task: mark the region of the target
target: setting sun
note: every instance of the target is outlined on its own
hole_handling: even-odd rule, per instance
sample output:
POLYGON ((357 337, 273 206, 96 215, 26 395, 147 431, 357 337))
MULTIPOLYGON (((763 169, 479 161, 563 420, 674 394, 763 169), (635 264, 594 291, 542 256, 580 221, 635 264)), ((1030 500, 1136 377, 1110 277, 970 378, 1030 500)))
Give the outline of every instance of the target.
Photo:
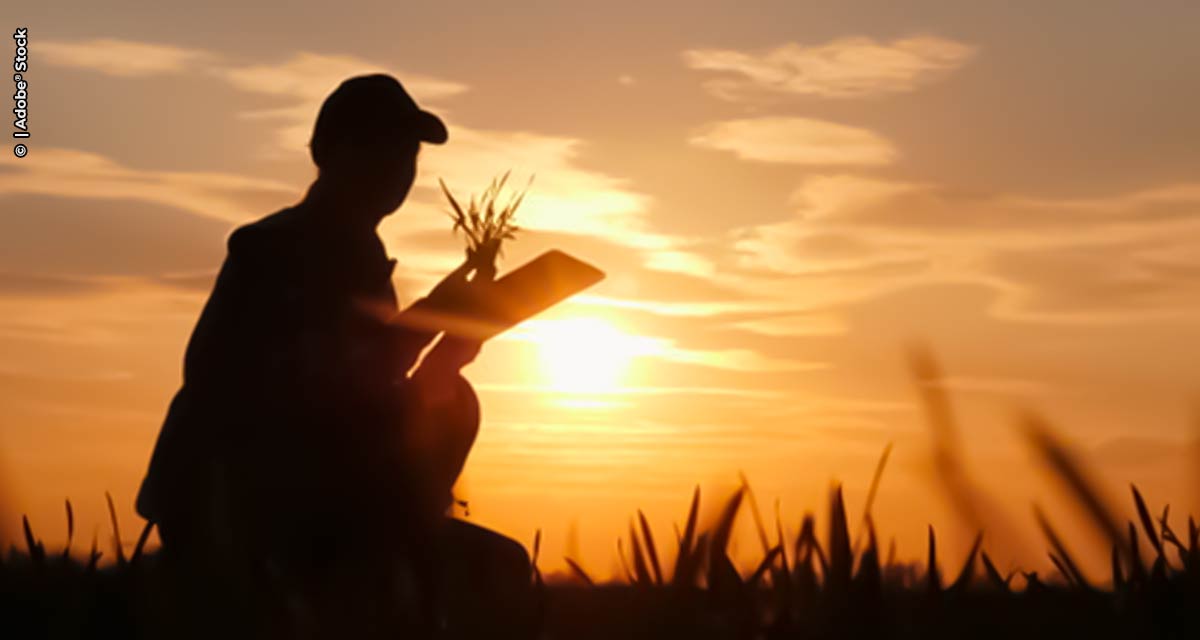
POLYGON ((551 390, 571 394, 610 394, 620 390, 626 373, 635 357, 652 353, 657 349, 657 342, 650 338, 630 335, 604 319, 592 317, 529 321, 529 331, 538 347, 538 355, 545 378, 549 383, 551 390))

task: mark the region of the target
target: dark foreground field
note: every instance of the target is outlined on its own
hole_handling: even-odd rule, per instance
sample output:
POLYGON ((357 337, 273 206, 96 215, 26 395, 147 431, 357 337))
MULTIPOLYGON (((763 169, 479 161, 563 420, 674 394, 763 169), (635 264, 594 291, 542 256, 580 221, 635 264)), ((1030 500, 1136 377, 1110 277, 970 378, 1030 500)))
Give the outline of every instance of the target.
MULTIPOLYGON (((237 569, 217 561, 203 565, 206 580, 173 569, 160 555, 141 553, 150 529, 143 530, 127 558, 113 512, 113 561, 100 568, 97 542, 82 560, 68 553, 73 526, 68 502, 68 550, 47 551, 26 522, 24 546, 11 549, 0 564, 0 638, 350 638, 419 637, 413 626, 433 619, 439 638, 509 637, 578 639, 745 638, 1163 638, 1200 639, 1200 527, 1193 518, 1151 507, 1135 487, 1129 489, 1135 516, 1126 521, 1109 509, 1082 462, 1044 421, 1030 415, 1022 428, 1038 458, 1087 517, 1087 523, 1110 542, 1107 577, 1088 577, 1047 514, 1034 507, 1052 571, 999 571, 981 531, 962 564, 939 557, 936 533, 930 527, 926 557, 919 564, 896 561, 893 547, 881 550, 870 511, 891 447, 886 447, 875 472, 861 517, 848 518, 840 487, 832 489, 824 517, 805 515, 797 535, 788 539, 778 515, 766 525, 748 483, 722 501, 716 521, 701 528, 699 488, 672 540, 656 540, 641 512, 617 545, 624 573, 619 583, 597 585, 584 568, 568 557, 571 575, 548 584, 539 570, 540 533, 533 539, 531 559, 509 548, 502 570, 471 553, 452 552, 440 563, 444 597, 423 601, 404 565, 380 572, 387 588, 343 566, 373 568, 384 563, 382 549, 353 549, 344 562, 328 563, 343 579, 333 586, 318 580, 319 595, 301 596, 287 580, 270 582, 270 590, 247 588, 237 569), (754 572, 738 572, 726 551, 738 517, 753 518, 762 558, 754 572)), ((974 498, 984 496, 952 443, 958 430, 933 359, 917 356, 913 369, 934 436, 935 466, 957 509, 968 511, 974 498)), ((466 524, 455 529, 474 537, 480 531, 466 524)))
MULTIPOLYGON (((926 562, 905 565, 882 557, 868 516, 858 551, 851 535, 839 488, 832 491, 826 529, 818 536, 815 518, 807 516, 796 539, 785 541, 777 524, 773 534, 764 528, 747 486, 725 501, 718 521, 702 532, 697 526, 699 491, 673 545, 661 549, 675 558, 668 570, 643 519, 621 551, 627 572, 623 583, 598 585, 575 563, 572 581, 545 585, 535 563, 528 575, 532 606, 527 615, 464 596, 481 577, 462 570, 442 617, 442 637, 649 638, 1200 638, 1200 529, 1189 517, 1185 535, 1174 532, 1168 511, 1153 517, 1139 493, 1132 491, 1140 521, 1126 523, 1124 540, 1112 547, 1111 575, 1102 586, 1089 582, 1054 529, 1042 518, 1054 574, 999 573, 978 538, 964 564, 950 569, 938 558, 936 538, 931 528, 926 562), (752 511, 765 551, 760 567, 748 576, 735 570, 725 551, 738 512, 752 511)), ((157 554, 116 552, 116 563, 99 568, 96 561, 102 553, 93 546, 88 563, 45 549, 28 527, 25 549, 11 549, 0 568, 0 638, 353 637, 413 637, 392 627, 371 627, 364 607, 327 612, 322 603, 284 596, 269 603, 259 594, 240 604, 230 590, 179 582, 157 554)), ((343 591, 339 595, 366 602, 372 594, 343 591)))

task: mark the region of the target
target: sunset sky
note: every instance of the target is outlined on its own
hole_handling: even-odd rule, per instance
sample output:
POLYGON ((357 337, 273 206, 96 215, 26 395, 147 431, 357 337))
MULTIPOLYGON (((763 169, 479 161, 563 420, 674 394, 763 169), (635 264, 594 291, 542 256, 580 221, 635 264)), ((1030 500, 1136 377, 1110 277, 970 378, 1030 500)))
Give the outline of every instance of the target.
MULTIPOLYGON (((346 2, 266 7, 253 3, 30 3, 5 11, 6 28, 29 27, 30 138, 24 159, 0 148, 0 484, 6 509, 0 535, 15 536, 23 512, 47 541, 62 540, 62 498, 73 499, 84 539, 102 522, 106 489, 114 495, 127 539, 141 526, 131 507, 168 402, 179 385, 183 350, 234 227, 298 202, 316 173, 305 148, 320 101, 343 79, 362 72, 388 71, 449 125, 449 143, 422 148, 417 187, 379 232, 395 258, 399 298, 410 303, 462 258, 436 179, 465 196, 510 168, 518 185, 537 174, 517 221, 528 230, 507 249, 502 271, 556 247, 604 268, 605 282, 488 344, 466 373, 483 398, 484 424, 461 486, 475 520, 528 543, 543 528, 547 570, 569 552, 601 576, 614 568, 616 540, 640 507, 665 541, 699 484, 708 507, 747 474, 764 514, 795 531, 805 510, 822 510, 831 480, 845 483, 851 514, 859 515, 875 463, 887 442, 896 446, 874 509, 884 539, 895 536, 904 557, 920 554, 928 522, 950 540, 950 558, 974 533, 951 509, 931 462, 932 440, 905 357, 911 345, 926 344, 945 368, 971 475, 1016 533, 1038 544, 1029 506, 1036 500, 1070 530, 1075 513, 1036 466, 1017 424, 1023 410, 1039 411, 1088 461, 1123 514, 1131 480, 1151 495, 1152 507, 1196 505, 1193 448, 1200 418, 1200 6, 1194 2, 494 2, 346 2)), ((755 551, 754 538, 742 536, 739 551, 755 551)))

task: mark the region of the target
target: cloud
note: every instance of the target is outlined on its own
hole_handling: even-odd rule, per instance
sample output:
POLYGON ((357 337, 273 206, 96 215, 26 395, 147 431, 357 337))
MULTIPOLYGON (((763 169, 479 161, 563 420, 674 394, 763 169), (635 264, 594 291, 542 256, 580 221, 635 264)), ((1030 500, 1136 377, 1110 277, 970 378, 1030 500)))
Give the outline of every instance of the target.
POLYGON ((757 118, 722 121, 708 124, 688 139, 691 144, 702 147, 733 152, 741 159, 765 162, 816 165, 880 166, 892 163, 899 152, 889 141, 869 130, 814 119, 790 117, 763 117, 757 118))
POLYGON ((808 177, 793 194, 794 218, 732 230, 729 235, 742 290, 767 295, 775 289, 827 305, 879 295, 898 288, 940 283, 973 283, 988 287, 1000 296, 990 310, 994 317, 1021 321, 1087 323, 1131 322, 1153 318, 1187 318, 1200 314, 1200 259, 1200 188, 1191 184, 1170 184, 1099 196, 1050 198, 1000 192, 963 191, 934 183, 891 180, 849 175, 828 175, 808 177))
POLYGON ((15 274, 34 272, 50 289, 61 290, 66 286, 83 285, 95 286, 95 278, 128 276, 149 277, 213 271, 223 257, 230 224, 213 218, 198 216, 176 207, 125 198, 96 199, 32 194, 0 194, 0 271, 15 274), (66 280, 56 284, 47 279, 53 275, 66 280))
POLYGON ((826 363, 799 361, 765 355, 753 350, 737 348, 727 349, 695 350, 675 349, 663 355, 666 360, 680 363, 693 364, 745 372, 760 372, 813 371, 827 368, 826 363))
POLYGON ((291 104, 273 108, 259 109, 242 112, 239 117, 260 120, 277 121, 276 147, 268 150, 265 156, 274 157, 306 149, 320 104, 340 83, 350 77, 373 73, 388 73, 400 79, 405 88, 424 109, 441 100, 457 96, 470 90, 466 84, 416 73, 397 71, 381 64, 353 56, 316 54, 308 52, 298 52, 282 62, 240 66, 213 66, 208 72, 242 91, 274 96, 290 100, 291 104))
MULTIPOLYGON (((426 145, 422 152, 422 171, 407 208, 441 209, 445 202, 436 187, 436 177, 442 177, 459 192, 481 191, 496 174, 512 167, 515 176, 538 175, 536 183, 521 207, 520 224, 527 229, 602 238, 637 250, 646 269, 705 274, 713 269, 705 257, 689 249, 685 240, 653 230, 646 217, 651 198, 633 189, 628 180, 580 166, 580 156, 586 145, 582 139, 531 132, 475 128, 455 122, 444 107, 436 109, 451 129, 447 145, 426 145)), ((385 71, 399 78, 422 106, 454 98, 470 90, 464 83, 418 73, 396 71, 388 66, 353 56, 298 52, 280 61, 246 65, 218 54, 129 41, 108 39, 73 43, 57 42, 56 64, 74 66, 108 74, 194 72, 211 76, 241 91, 281 99, 279 106, 241 111, 237 116, 274 123, 275 133, 262 155, 267 158, 293 157, 305 151, 313 122, 323 99, 347 76, 385 71), (95 62, 135 54, 144 53, 143 67, 123 67, 95 62)), ((177 207, 202 215, 240 222, 264 214, 262 207, 247 207, 246 202, 278 202, 295 199, 296 187, 273 181, 218 173, 141 171, 123 167, 102 156, 78 150, 42 149, 19 164, 15 173, 0 173, 0 193, 41 193, 93 198, 133 198, 177 207)))
POLYGON ((131 200, 168 206, 200 216, 234 222, 244 222, 291 203, 298 191, 296 186, 273 180, 226 173, 142 170, 122 165, 103 155, 75 149, 40 148, 24 158, 0 160, 0 168, 6 168, 0 175, 0 194, 22 194, 110 200, 115 199, 131 200))
MULTIPOLYGON (((678 239, 652 230, 645 215, 651 198, 630 188, 627 180, 579 167, 579 156, 587 144, 582 139, 521 131, 476 128, 456 122, 447 110, 438 110, 451 132, 447 144, 423 146, 418 186, 406 207, 443 208, 445 203, 435 180, 440 177, 458 194, 479 192, 502 170, 513 169, 514 184, 520 186, 527 176, 537 176, 519 211, 520 225, 526 229, 598 237, 642 251, 645 267, 665 271, 706 272, 712 269, 704 258, 686 249, 678 239)), ((278 120, 280 126, 277 139, 279 153, 292 153, 305 147, 321 100, 347 76, 373 72, 391 73, 402 79, 407 89, 423 106, 458 96, 469 90, 466 84, 420 74, 396 72, 384 66, 354 57, 300 53, 281 63, 230 68, 219 75, 239 89, 293 99, 292 105, 243 113, 243 117, 278 120)))
MULTIPOLYGON (((650 198, 629 188, 626 181, 597 171, 581 169, 576 162, 585 142, 576 138, 521 131, 482 129, 459 124, 441 111, 451 133, 446 145, 424 145, 417 187, 425 187, 424 192, 414 192, 408 207, 439 208, 445 206, 436 181, 439 176, 458 194, 481 191, 500 171, 513 168, 515 184, 536 173, 536 181, 519 211, 520 224, 527 229, 603 237, 622 245, 645 250, 647 262, 664 269, 706 269, 701 259, 675 246, 674 239, 650 231, 644 214, 650 198)), ((390 73, 402 79, 406 88, 422 105, 455 97, 469 90, 466 84, 420 74, 397 72, 379 64, 351 56, 323 55, 301 52, 280 63, 233 67, 213 72, 240 90, 277 96, 294 101, 291 105, 242 113, 243 117, 278 120, 277 152, 293 153, 305 148, 320 102, 347 76, 378 72, 390 73)))
POLYGON ((934 386, 938 387, 951 394, 975 393, 1020 398, 1029 398, 1049 395, 1051 390, 1049 385, 1044 382, 1035 380, 1002 378, 989 376, 981 376, 975 377, 969 376, 955 375, 941 378, 934 386))
POLYGON ((698 316, 714 316, 726 314, 773 310, 777 308, 777 302, 766 300, 690 301, 666 302, 649 299, 631 299, 618 297, 595 295, 584 293, 573 297, 572 302, 576 304, 606 308, 639 311, 665 316, 681 317, 698 316))
POLYGON ((730 323, 731 327, 769 336, 780 337, 805 336, 834 336, 846 334, 847 328, 845 322, 835 314, 828 312, 792 314, 772 314, 765 317, 730 323))
MULTIPOLYGON (((354 56, 317 54, 308 52, 298 52, 283 63, 228 67, 222 76, 234 86, 244 91, 291 97, 300 97, 321 100, 348 77, 371 73, 397 73, 387 67, 354 56)), ((469 89, 466 84, 414 73, 401 73, 396 76, 401 78, 406 90, 419 101, 434 100, 460 95, 469 89)))
MULTIPOLYGON (((825 363, 796 360, 775 355, 766 355, 754 350, 742 348, 702 348, 681 346, 676 339, 651 336, 641 333, 637 335, 624 335, 621 340, 612 342, 611 348, 623 350, 628 357, 650 358, 673 363, 699 366, 738 372, 756 372, 760 373, 813 371, 825 368, 825 363)), ((509 341, 540 343, 555 320, 530 319, 503 335, 501 339, 509 341)))
MULTIPOLYGON (((524 188, 531 175, 530 189, 518 212, 520 226, 538 230, 598 236, 619 240, 619 244, 651 248, 666 248, 665 239, 648 232, 643 214, 650 198, 628 188, 628 181, 599 172, 579 168, 575 163, 584 144, 580 139, 518 131, 487 130, 458 126, 451 129, 451 140, 446 145, 425 147, 422 151, 419 184, 434 192, 439 176, 458 196, 481 192, 498 173, 510 167, 514 169, 513 180, 517 189, 524 188)), ((437 192, 439 207, 445 199, 437 192)))
POLYGON ((1182 238, 1178 244, 1128 242, 995 251, 985 256, 983 270, 1010 286, 1009 294, 997 310, 1000 314, 1021 319, 1061 320, 1072 319, 1096 323, 1116 323, 1143 320, 1149 317, 1196 317, 1200 312, 1200 260, 1161 260, 1161 253, 1185 246, 1194 254, 1200 250, 1200 242, 1182 238))
MULTIPOLYGON (((39 43, 38 50, 51 65, 83 69, 107 75, 129 77, 188 72, 207 75, 218 79, 241 91, 291 99, 294 103, 278 107, 249 110, 239 114, 243 118, 279 121, 280 127, 277 136, 278 147, 288 151, 305 148, 317 111, 324 98, 344 80, 352 76, 371 73, 390 73, 400 79, 412 96, 424 106, 426 101, 436 101, 461 94, 469 89, 465 84, 417 73, 399 72, 384 65, 350 55, 329 55, 301 51, 280 62, 245 65, 214 52, 120 39, 95 39, 77 42, 51 41, 39 43)), ((273 149, 267 156, 278 156, 278 149, 273 149)))
POLYGON ((703 85, 714 96, 729 100, 742 100, 764 94, 806 95, 827 98, 856 98, 913 91, 919 87, 936 81, 966 64, 976 53, 976 47, 957 41, 933 36, 918 36, 881 43, 866 37, 849 37, 814 46, 789 43, 760 53, 723 49, 694 49, 683 52, 684 63, 692 69, 726 74, 703 85))
POLYGON ((81 277, 69 277, 6 271, 0 271, 0 297, 53 297, 68 296, 93 292, 101 288, 103 284, 81 277))
MULTIPOLYGON (((647 267, 663 270, 704 271, 711 268, 702 258, 679 246, 675 239, 650 229, 645 215, 650 198, 630 188, 627 180, 578 166, 578 159, 586 144, 578 138, 540 134, 535 132, 475 128, 457 122, 444 110, 439 110, 450 131, 450 140, 444 145, 424 145, 417 186, 406 208, 442 209, 445 205, 436 180, 442 177, 456 194, 479 193, 501 170, 514 169, 513 184, 521 187, 527 176, 537 176, 519 211, 519 222, 525 229, 599 237, 643 251, 647 267)), ((293 105, 242 113, 243 117, 278 120, 277 153, 292 153, 305 148, 320 103, 333 88, 348 76, 374 72, 391 73, 402 79, 407 89, 423 106, 460 95, 469 89, 466 84, 420 74, 396 72, 381 65, 354 57, 300 53, 281 63, 231 68, 219 74, 238 89, 283 97, 294 101, 293 105)))
POLYGON ((48 40, 36 43, 36 54, 44 59, 49 65, 83 69, 111 76, 128 77, 138 77, 181 72, 197 64, 212 60, 212 56, 204 51, 173 46, 107 38, 74 42, 48 40))

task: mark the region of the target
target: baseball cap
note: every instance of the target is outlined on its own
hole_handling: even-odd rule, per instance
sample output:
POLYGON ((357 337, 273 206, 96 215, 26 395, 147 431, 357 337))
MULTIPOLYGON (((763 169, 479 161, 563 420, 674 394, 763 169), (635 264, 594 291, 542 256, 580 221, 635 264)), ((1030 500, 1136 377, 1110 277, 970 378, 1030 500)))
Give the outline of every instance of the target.
POLYGON ((396 78, 386 74, 369 74, 350 78, 342 82, 324 101, 316 119, 310 145, 314 161, 321 165, 320 156, 328 143, 336 139, 366 140, 381 135, 391 135, 442 145, 448 138, 447 128, 439 117, 420 108, 396 78))

